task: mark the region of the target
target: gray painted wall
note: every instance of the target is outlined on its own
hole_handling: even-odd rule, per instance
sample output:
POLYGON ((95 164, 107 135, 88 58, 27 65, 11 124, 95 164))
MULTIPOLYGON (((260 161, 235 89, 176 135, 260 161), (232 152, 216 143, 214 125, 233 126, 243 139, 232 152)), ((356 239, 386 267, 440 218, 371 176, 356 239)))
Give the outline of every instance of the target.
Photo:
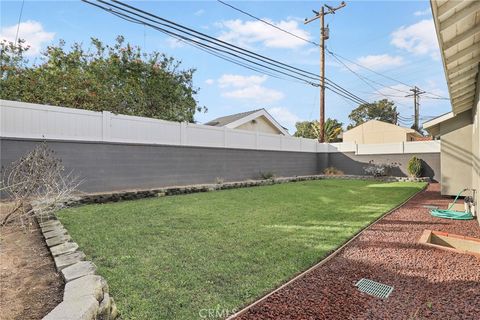
POLYGON ((368 166, 370 160, 377 164, 389 164, 396 163, 395 168, 392 169, 390 174, 394 176, 408 176, 407 167, 408 162, 412 156, 416 156, 423 160, 423 176, 432 178, 437 181, 440 181, 440 153, 408 154, 396 154, 374 155, 356 155, 352 152, 348 153, 330 153, 329 158, 328 165, 341 170, 346 174, 361 175, 365 174, 364 167, 368 166))
MULTIPOLYGON (((406 164, 412 155, 407 154, 385 155, 367 155, 357 156, 352 153, 319 153, 253 150, 156 145, 92 142, 54 141, 49 140, 48 144, 62 160, 67 170, 73 169, 76 174, 86 179, 79 189, 86 192, 101 192, 134 189, 144 189, 167 186, 207 183, 214 183, 217 177, 230 181, 253 179, 258 178, 260 172, 272 172, 278 176, 290 176, 320 174, 327 166, 333 166, 341 170, 346 174, 364 174, 363 168, 371 159, 378 163, 400 162, 400 167, 391 174, 398 176, 406 176, 406 164)), ((0 138, 0 162, 3 167, 30 151, 40 140, 0 138)), ((417 155, 425 161, 426 175, 438 180, 440 176, 440 157, 438 153, 417 155)))
MULTIPOLYGON (((327 155, 314 153, 213 148, 158 145, 149 145, 61 141, 48 141, 48 144, 62 160, 67 170, 72 169, 85 180, 80 189, 87 192, 93 192, 135 189, 143 189, 166 186, 206 183, 214 183, 217 177, 229 181, 253 179, 259 177, 259 172, 272 172, 276 175, 281 176, 311 175, 316 174, 326 166, 328 159, 327 155)), ((0 141, 0 157, 1 165, 5 166, 34 148, 41 141, 3 138, 0 141)))

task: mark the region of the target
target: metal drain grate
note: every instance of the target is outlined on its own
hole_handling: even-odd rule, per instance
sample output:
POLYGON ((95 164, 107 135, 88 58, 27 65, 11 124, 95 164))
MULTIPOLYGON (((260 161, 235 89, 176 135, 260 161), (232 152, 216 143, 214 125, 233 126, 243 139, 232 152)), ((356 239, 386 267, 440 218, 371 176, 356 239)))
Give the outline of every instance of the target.
POLYGON ((363 278, 362 278, 355 285, 360 291, 379 298, 386 299, 390 295, 394 288, 390 286, 367 279, 363 278))

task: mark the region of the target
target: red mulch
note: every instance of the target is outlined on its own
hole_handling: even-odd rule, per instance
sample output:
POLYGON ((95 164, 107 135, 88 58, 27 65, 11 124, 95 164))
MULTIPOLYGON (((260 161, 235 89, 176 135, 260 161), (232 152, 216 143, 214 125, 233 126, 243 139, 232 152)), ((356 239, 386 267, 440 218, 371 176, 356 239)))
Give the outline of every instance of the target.
POLYGON ((480 259, 473 256, 424 246, 417 243, 424 229, 450 232, 456 234, 480 238, 480 227, 477 220, 465 221, 448 220, 432 217, 423 205, 434 205, 445 208, 452 199, 439 196, 439 184, 431 184, 426 190, 417 195, 405 205, 374 224, 348 245, 334 258, 278 291, 237 318, 244 319, 480 319, 480 259), (395 287, 387 301, 359 292, 354 285, 360 278, 366 278, 395 287))

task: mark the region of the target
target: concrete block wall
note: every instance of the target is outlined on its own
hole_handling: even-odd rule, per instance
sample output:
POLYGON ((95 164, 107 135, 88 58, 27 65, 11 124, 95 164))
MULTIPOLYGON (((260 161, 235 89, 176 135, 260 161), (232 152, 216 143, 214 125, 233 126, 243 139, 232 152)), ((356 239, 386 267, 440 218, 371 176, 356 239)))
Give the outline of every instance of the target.
MULTIPOLYGON (((352 152, 342 152, 321 153, 238 149, 142 144, 53 140, 49 140, 48 144, 62 160, 68 171, 72 170, 84 181, 79 190, 89 193, 164 187, 168 186, 215 183, 217 178, 227 181, 239 181, 259 178, 261 172, 271 172, 278 176, 289 177, 321 174, 326 167, 333 166, 350 175, 365 175, 363 168, 372 160, 376 163, 386 163, 397 162, 401 165, 390 174, 401 177, 407 176, 406 165, 413 154, 363 155, 356 155, 352 152)), ((31 150, 42 141, 37 139, 0 138, 0 164, 6 166, 31 150)), ((440 171, 440 153, 415 154, 425 161, 425 175, 439 181, 440 171)))
MULTIPOLYGON (((78 175, 85 180, 80 189, 86 192, 98 192, 135 189, 146 189, 167 186, 209 183, 215 183, 217 177, 226 181, 235 181, 260 178, 260 172, 271 172, 278 176, 314 175, 320 173, 327 165, 329 155, 306 152, 298 152, 217 148, 180 146, 158 145, 101 142, 61 141, 49 140, 48 144, 62 160, 67 170, 73 170, 78 175)), ((34 148, 42 140, 26 139, 0 138, 0 161, 2 166, 6 166, 34 148)))
POLYGON ((408 173, 407 169, 408 161, 414 156, 419 157, 423 162, 423 172, 422 176, 430 178, 435 181, 440 181, 440 153, 414 153, 392 154, 385 154, 357 155, 353 152, 345 152, 343 153, 329 153, 328 164, 329 165, 341 170, 346 174, 353 175, 364 175, 365 173, 364 169, 369 163, 371 161, 376 164, 394 164, 394 167, 390 171, 390 175, 400 177, 407 177, 408 173))

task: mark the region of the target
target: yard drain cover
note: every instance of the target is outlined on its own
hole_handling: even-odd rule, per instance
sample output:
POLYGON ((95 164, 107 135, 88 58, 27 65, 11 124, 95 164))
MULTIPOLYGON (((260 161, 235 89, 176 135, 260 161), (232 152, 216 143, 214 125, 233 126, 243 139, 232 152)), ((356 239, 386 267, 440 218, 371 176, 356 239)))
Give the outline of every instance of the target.
POLYGON ((359 288, 357 289, 360 291, 379 298, 386 299, 390 295, 394 288, 390 286, 367 279, 363 278, 357 282, 355 286, 359 288))

